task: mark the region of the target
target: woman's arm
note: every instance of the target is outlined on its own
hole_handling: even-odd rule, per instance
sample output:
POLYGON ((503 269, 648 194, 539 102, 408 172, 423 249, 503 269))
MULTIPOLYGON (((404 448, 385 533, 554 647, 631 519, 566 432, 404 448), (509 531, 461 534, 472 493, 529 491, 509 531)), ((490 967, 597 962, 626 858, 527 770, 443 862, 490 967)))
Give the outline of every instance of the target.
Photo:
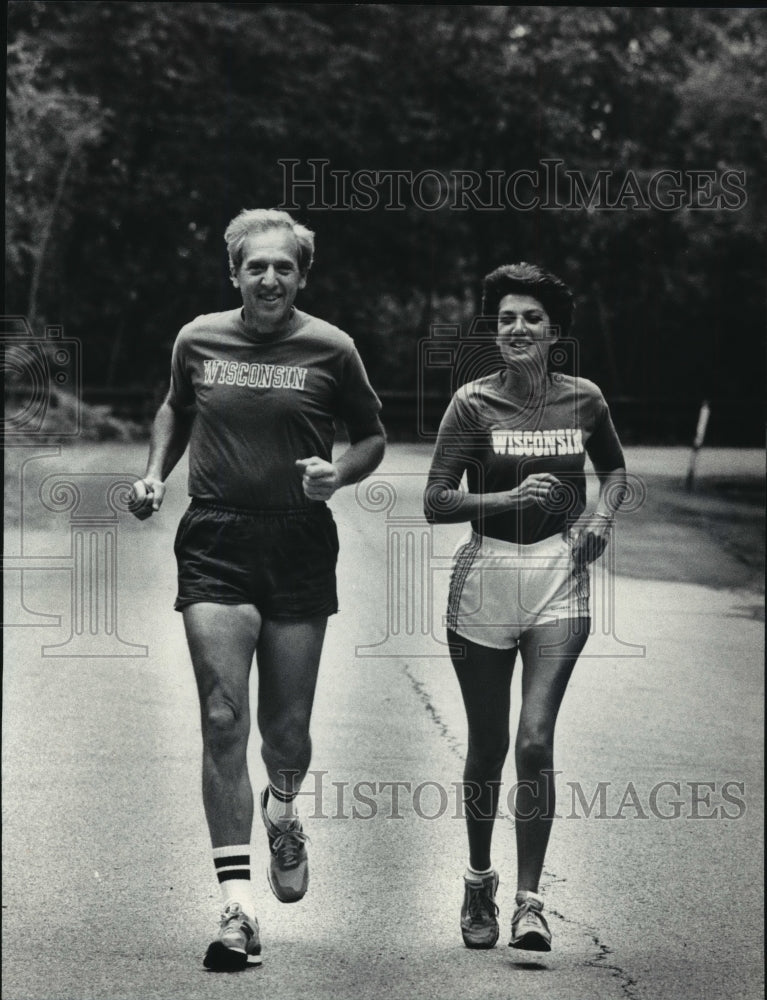
POLYGON ((545 505, 552 489, 562 485, 556 477, 547 473, 530 475, 516 488, 506 491, 482 493, 470 493, 450 485, 431 474, 424 493, 424 514, 429 523, 454 523, 473 520, 513 510, 517 510, 537 504, 545 505))
POLYGON ((626 470, 622 466, 611 470, 596 470, 600 483, 600 494, 594 514, 587 517, 581 528, 575 550, 575 559, 587 564, 599 559, 609 543, 614 521, 615 512, 619 509, 625 498, 626 488, 626 470))
POLYGON ((622 504, 625 498, 627 481, 625 468, 621 467, 606 471, 596 471, 600 482, 600 492, 596 510, 596 514, 605 518, 612 518, 622 504))

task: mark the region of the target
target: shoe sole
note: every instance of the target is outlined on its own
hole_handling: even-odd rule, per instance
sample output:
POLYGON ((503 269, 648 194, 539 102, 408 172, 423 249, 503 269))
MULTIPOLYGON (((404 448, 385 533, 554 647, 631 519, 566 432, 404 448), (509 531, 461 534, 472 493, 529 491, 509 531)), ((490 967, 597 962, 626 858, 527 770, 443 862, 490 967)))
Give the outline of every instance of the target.
POLYGON ((473 949, 489 949, 494 948, 498 940, 499 933, 498 932, 492 940, 493 941, 481 942, 472 941, 465 936, 463 936, 463 941, 466 948, 473 949))
POLYGON ((540 952, 547 952, 551 951, 551 945, 541 935, 534 932, 527 932, 523 937, 516 941, 509 941, 509 947, 520 950, 524 950, 540 952))
POLYGON ((240 971, 248 967, 262 965, 262 954, 247 954, 243 951, 230 948, 219 941, 214 941, 208 948, 202 964, 210 970, 223 972, 240 971))
POLYGON ((274 895, 280 902, 287 903, 291 903, 299 901, 305 896, 308 888, 308 875, 302 891, 288 890, 287 893, 280 887, 278 887, 272 879, 271 868, 267 866, 266 872, 269 885, 274 895))

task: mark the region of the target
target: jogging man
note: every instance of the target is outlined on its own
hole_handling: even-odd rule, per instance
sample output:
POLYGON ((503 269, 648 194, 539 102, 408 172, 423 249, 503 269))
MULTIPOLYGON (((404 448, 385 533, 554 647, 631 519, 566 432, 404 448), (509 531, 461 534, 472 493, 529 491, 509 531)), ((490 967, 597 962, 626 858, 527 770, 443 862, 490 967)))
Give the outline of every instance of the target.
POLYGON ((220 930, 203 959, 208 969, 229 970, 262 963, 251 876, 250 845, 254 803, 245 757, 250 729, 249 676, 254 655, 258 672, 257 722, 268 780, 259 800, 271 854, 268 878, 275 896, 285 903, 302 899, 309 881, 306 838, 294 804, 311 760, 310 719, 327 618, 337 610, 335 570, 339 540, 327 501, 343 486, 355 483, 379 465, 386 445, 379 404, 351 338, 335 327, 294 308, 295 295, 305 286, 314 255, 314 234, 280 210, 242 211, 225 230, 232 283, 242 296, 242 308, 199 316, 181 329, 173 349, 170 389, 154 420, 146 476, 135 484, 134 514, 142 520, 160 509, 169 475, 189 444, 189 506, 178 527, 175 544, 178 572, 177 608, 182 614, 200 699, 203 743, 202 777, 203 799, 223 905, 220 930), (336 419, 346 426, 350 445, 334 462, 332 452, 336 419))

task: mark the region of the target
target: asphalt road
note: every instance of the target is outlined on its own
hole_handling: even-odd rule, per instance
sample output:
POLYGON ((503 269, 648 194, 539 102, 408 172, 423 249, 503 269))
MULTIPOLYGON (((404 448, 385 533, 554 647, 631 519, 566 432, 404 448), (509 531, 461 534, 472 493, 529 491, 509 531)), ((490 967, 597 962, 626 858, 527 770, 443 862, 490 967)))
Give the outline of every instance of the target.
MULTIPOLYGON (((265 883, 266 837, 255 827, 255 874, 265 958, 263 968, 226 976, 207 973, 200 962, 220 911, 199 794, 200 737, 196 696, 174 597, 173 531, 186 499, 180 472, 161 516, 142 525, 96 501, 74 507, 45 480, 61 471, 81 473, 80 486, 103 488, 96 474, 140 471, 144 448, 128 446, 26 456, 20 513, 7 532, 5 660, 3 714, 3 997, 7 1000, 201 1000, 209 998, 477 998, 716 1000, 761 997, 762 733, 762 598, 742 560, 696 517, 661 518, 662 505, 627 515, 613 545, 619 575, 597 570, 595 632, 576 671, 562 711, 557 736, 558 812, 542 885, 555 939, 552 954, 536 958, 505 947, 514 889, 514 830, 505 805, 495 834, 494 861, 500 872, 501 941, 491 953, 464 949, 458 925, 466 850, 454 783, 460 779, 465 731, 456 683, 440 643, 449 556, 463 528, 428 530, 418 511, 429 449, 394 446, 365 492, 345 491, 332 500, 343 544, 339 574, 341 609, 328 630, 313 725, 314 763, 301 808, 310 837, 311 885, 306 899, 289 907, 276 902, 265 883), (115 602, 95 567, 108 535, 116 541, 115 602), (707 578, 674 568, 685 559, 710 567, 716 587, 683 580, 707 578), (88 646, 66 645, 81 614, 88 646), (642 564, 642 537, 653 556, 642 564)), ((638 451, 628 458, 649 483, 685 460, 682 453, 638 451)), ((722 467, 734 476, 759 474, 759 456, 731 453, 722 467)), ((265 780, 255 739, 250 754, 254 786, 265 780)), ((504 792, 515 781, 510 760, 504 792)))

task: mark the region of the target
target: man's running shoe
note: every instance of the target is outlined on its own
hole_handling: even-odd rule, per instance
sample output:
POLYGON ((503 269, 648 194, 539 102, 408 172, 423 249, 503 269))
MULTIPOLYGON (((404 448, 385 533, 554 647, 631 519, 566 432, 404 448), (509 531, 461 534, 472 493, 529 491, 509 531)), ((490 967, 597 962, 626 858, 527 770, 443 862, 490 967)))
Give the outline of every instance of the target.
POLYGON ((221 916, 220 930, 216 939, 209 946, 203 961, 204 966, 211 970, 225 972, 241 970, 247 967, 260 965, 262 961, 258 922, 255 918, 251 919, 243 912, 239 903, 231 901, 225 908, 221 916))
POLYGON ((284 830, 272 822, 267 813, 266 808, 268 787, 263 790, 260 801, 262 818, 267 832, 271 857, 267 875, 270 886, 274 894, 281 902, 288 903, 300 900, 306 894, 309 878, 306 844, 309 838, 303 831, 301 823, 296 817, 284 830))
POLYGON ((495 895, 499 882, 498 873, 494 870, 484 876, 478 876, 474 879, 464 876, 465 891, 463 905, 461 911, 461 930, 464 943, 468 948, 487 949, 494 947, 499 935, 499 927, 497 919, 498 908, 495 902, 495 895))
POLYGON ((517 907, 512 917, 510 947, 532 951, 547 952, 551 950, 551 940, 552 936, 546 921, 542 914, 543 900, 538 894, 529 891, 518 893, 516 899, 517 907))

